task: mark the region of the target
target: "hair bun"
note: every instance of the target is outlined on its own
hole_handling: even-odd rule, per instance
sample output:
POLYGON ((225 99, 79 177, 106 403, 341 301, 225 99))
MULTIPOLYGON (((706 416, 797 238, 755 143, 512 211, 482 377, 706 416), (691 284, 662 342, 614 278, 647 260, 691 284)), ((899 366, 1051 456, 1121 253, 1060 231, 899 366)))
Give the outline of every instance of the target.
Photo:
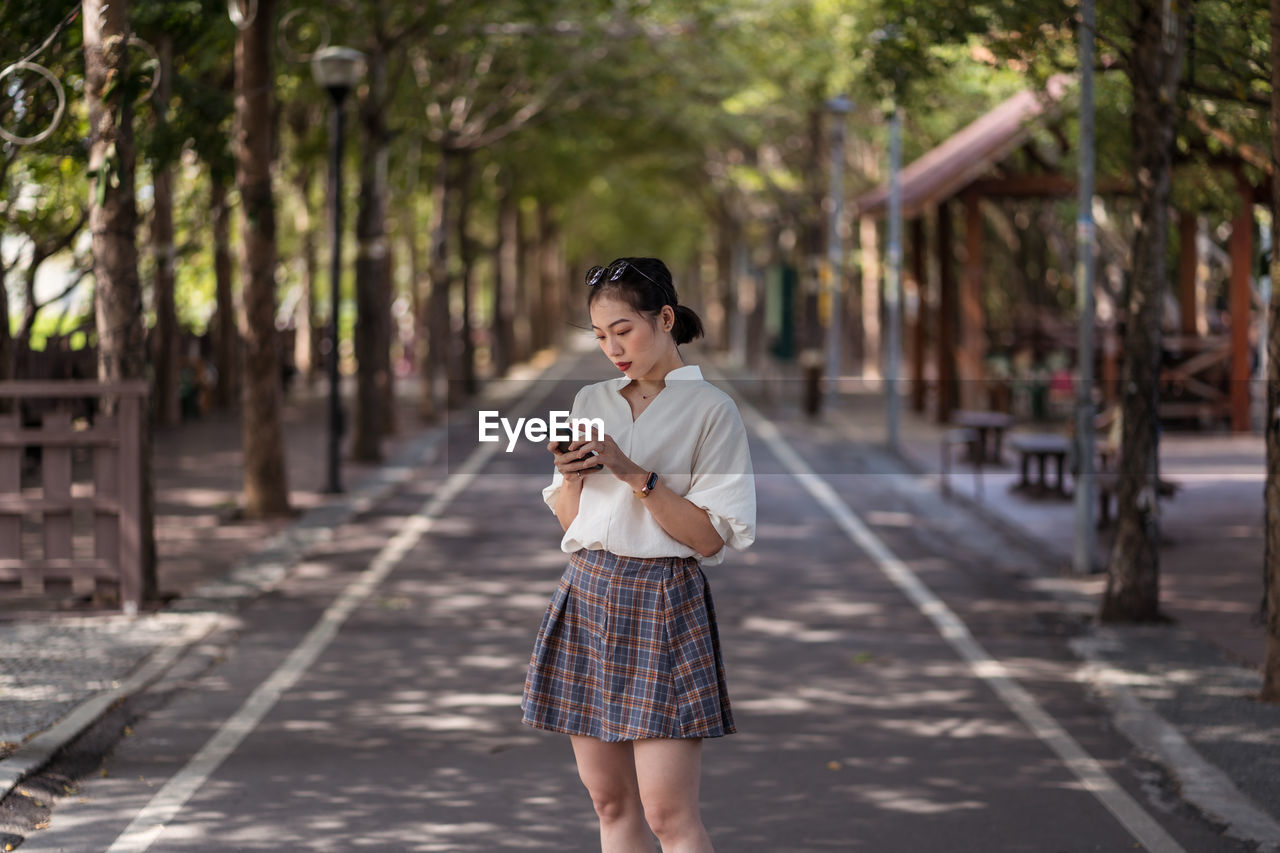
POLYGON ((687 306, 676 304, 673 308, 675 316, 672 332, 673 339, 677 345, 689 342, 704 335, 702 323, 697 313, 687 306))

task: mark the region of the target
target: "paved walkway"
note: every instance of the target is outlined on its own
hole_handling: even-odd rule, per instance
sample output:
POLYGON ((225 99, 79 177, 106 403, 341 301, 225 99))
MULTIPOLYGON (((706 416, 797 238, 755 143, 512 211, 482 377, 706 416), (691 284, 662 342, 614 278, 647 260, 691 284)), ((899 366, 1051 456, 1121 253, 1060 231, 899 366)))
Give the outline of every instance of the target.
MULTIPOLYGON (((704 813, 719 849, 737 851, 1003 851, 1130 850, 1243 853, 1251 848, 1183 805, 1176 787, 1140 758, 1073 674, 1080 666, 1066 642, 1085 628, 1040 591, 1016 545, 988 553, 999 536, 959 504, 944 502, 877 449, 786 416, 763 420, 748 414, 761 514, 758 543, 706 572, 714 588, 739 735, 706 745, 704 813)), ((132 730, 80 776, 63 775, 64 761, 23 787, 54 804, 45 830, 29 832, 24 851, 134 849, 155 830, 157 850, 376 849, 462 851, 594 849, 594 818, 563 738, 519 726, 517 703, 533 633, 563 565, 554 520, 536 498, 549 468, 544 448, 522 442, 513 453, 478 451, 473 426, 459 419, 449 437, 450 454, 435 459, 319 546, 272 591, 239 609, 239 634, 216 663, 164 690, 141 694, 121 716, 132 730)), ((575 389, 606 367, 591 352, 573 373, 512 413, 523 417, 567 405, 575 389)))
MULTIPOLYGON (((1083 676, 1111 703, 1137 696, 1209 759, 1205 773, 1219 772, 1280 818, 1280 715, 1248 699, 1257 687, 1256 669, 1238 664, 1261 654, 1260 630, 1250 619, 1260 586, 1261 447, 1256 438, 1165 436, 1164 474, 1184 481, 1185 489, 1167 508, 1166 528, 1174 534, 1164 553, 1165 605, 1183 627, 1094 633, 1072 645, 1092 662, 1083 676), (1127 686, 1129 692, 1111 693, 1107 685, 1127 686)), ((239 424, 234 418, 211 418, 156 437, 162 589, 185 596, 170 611, 129 620, 109 615, 8 612, 0 626, 0 732, 13 746, 90 694, 100 693, 180 633, 184 602, 207 608, 211 584, 264 550, 276 549, 268 565, 282 573, 289 561, 281 537, 305 548, 296 531, 315 528, 331 504, 322 493, 324 434, 323 399, 302 394, 291 402, 287 418, 290 475, 296 506, 311 513, 301 521, 232 522, 229 512, 239 491, 239 424), (58 666, 32 666, 36 646, 58 666)), ((1063 578, 1056 570, 1069 562, 1071 504, 1026 500, 1008 493, 1014 468, 984 472, 984 491, 979 502, 968 470, 959 466, 952 482, 961 499, 944 501, 937 495, 938 428, 924 420, 904 416, 903 441, 906 460, 924 476, 904 478, 898 461, 866 450, 884 441, 881 396, 850 390, 820 422, 809 424, 794 415, 799 386, 785 378, 738 385, 798 440, 808 435, 819 449, 849 447, 849 456, 814 456, 813 465, 852 501, 867 501, 866 520, 888 534, 914 516, 951 532, 963 572, 954 579, 926 563, 933 584, 959 583, 962 576, 979 580, 986 564, 1058 597, 1068 613, 1095 613, 1101 578, 1063 578), (1016 532, 1012 547, 995 530, 1016 532), (862 484, 841 475, 873 476, 862 484)), ((389 444, 389 455, 422 454, 427 445, 412 413, 413 386, 401 386, 404 434, 389 444)), ((383 482, 387 470, 346 465, 347 483, 383 482)), ((1117 724, 1144 750, 1144 738, 1159 740, 1160 730, 1124 727, 1121 705, 1116 704, 1117 724)), ((747 626, 779 643, 789 628, 767 620, 747 626)), ((995 616, 980 595, 966 618, 979 626, 995 616)), ((1010 641, 1002 655, 1033 662, 1024 640, 1010 641)), ((826 640, 808 633, 797 639, 816 652, 826 640)), ((766 477, 781 471, 764 456, 758 473, 766 477)), ((776 540, 784 531, 776 525, 761 531, 776 540)), ((1198 778, 1178 777, 1184 789, 1195 788, 1198 778)), ((1071 661, 1064 661, 1062 684, 1070 680, 1071 661)), ((387 599, 379 607, 400 608, 400 599, 387 599)), ((290 582, 306 582, 307 572, 294 572, 290 582)), ((786 529, 811 523, 799 516, 786 529)), ((11 763, 0 759, 0 777, 11 763)))

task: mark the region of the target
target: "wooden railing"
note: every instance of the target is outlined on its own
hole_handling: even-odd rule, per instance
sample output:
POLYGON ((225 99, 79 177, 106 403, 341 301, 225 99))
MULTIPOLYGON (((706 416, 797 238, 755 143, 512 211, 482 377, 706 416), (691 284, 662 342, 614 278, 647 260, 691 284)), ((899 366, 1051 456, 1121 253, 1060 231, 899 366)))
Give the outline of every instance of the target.
POLYGON ((1164 339, 1164 364, 1161 369, 1160 416, 1165 419, 1202 417, 1226 421, 1230 416, 1230 385, 1229 372, 1231 356, 1230 341, 1227 336, 1205 337, 1190 337, 1168 336, 1164 339))
POLYGON ((90 381, 0 381, 0 400, 41 401, 40 427, 25 429, 14 405, 14 414, 0 414, 0 581, 21 583, 21 595, 43 594, 48 579, 70 580, 73 594, 93 594, 99 580, 118 584, 120 602, 125 612, 137 612, 142 590, 141 561, 141 428, 148 383, 136 380, 107 384, 90 381), (99 413, 103 397, 116 399, 114 416, 95 415, 92 425, 73 423, 70 410, 48 409, 45 401, 97 398, 99 413), (73 483, 73 450, 88 448, 92 467, 92 494, 74 494, 73 483), (92 554, 76 554, 73 512, 92 515, 92 554), (44 542, 39 557, 24 552, 23 525, 36 519, 44 542), (23 482, 23 462, 38 447, 39 487, 23 482))

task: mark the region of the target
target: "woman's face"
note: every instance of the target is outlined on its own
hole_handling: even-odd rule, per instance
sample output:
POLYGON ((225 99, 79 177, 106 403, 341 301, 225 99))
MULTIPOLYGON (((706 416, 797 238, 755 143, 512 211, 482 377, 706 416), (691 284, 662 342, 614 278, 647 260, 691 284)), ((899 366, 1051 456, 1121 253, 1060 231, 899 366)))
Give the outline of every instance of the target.
MULTIPOLYGON (((661 323, 668 318, 660 315, 655 323, 639 313, 624 301, 602 295, 590 305, 591 326, 602 351, 618 369, 631 378, 643 377, 648 374, 670 346, 670 335, 664 332, 661 323)), ((663 308, 664 315, 671 309, 663 308)))

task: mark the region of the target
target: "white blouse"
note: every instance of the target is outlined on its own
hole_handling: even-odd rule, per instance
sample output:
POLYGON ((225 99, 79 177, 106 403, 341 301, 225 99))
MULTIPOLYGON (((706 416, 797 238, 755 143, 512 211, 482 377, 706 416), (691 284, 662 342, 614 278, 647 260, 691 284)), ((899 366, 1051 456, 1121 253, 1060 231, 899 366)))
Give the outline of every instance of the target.
MULTIPOLYGON (((751 545, 756 535, 756 498, 746 430, 736 405, 727 394, 704 380, 697 365, 685 365, 666 374, 664 387, 634 421, 628 401, 619 393, 631 380, 624 376, 585 386, 576 394, 570 418, 599 418, 622 452, 646 471, 656 471, 665 486, 707 512, 709 520, 727 545, 741 551, 751 545)), ((699 557, 697 550, 667 535, 628 485, 605 469, 585 475, 578 513, 562 537, 561 550, 569 554, 579 549, 606 550, 622 556, 649 557, 699 557)), ((551 484, 542 490, 544 501, 553 510, 564 479, 556 468, 551 484)), ((724 560, 723 546, 714 556, 700 558, 703 565, 716 565, 724 560)))

